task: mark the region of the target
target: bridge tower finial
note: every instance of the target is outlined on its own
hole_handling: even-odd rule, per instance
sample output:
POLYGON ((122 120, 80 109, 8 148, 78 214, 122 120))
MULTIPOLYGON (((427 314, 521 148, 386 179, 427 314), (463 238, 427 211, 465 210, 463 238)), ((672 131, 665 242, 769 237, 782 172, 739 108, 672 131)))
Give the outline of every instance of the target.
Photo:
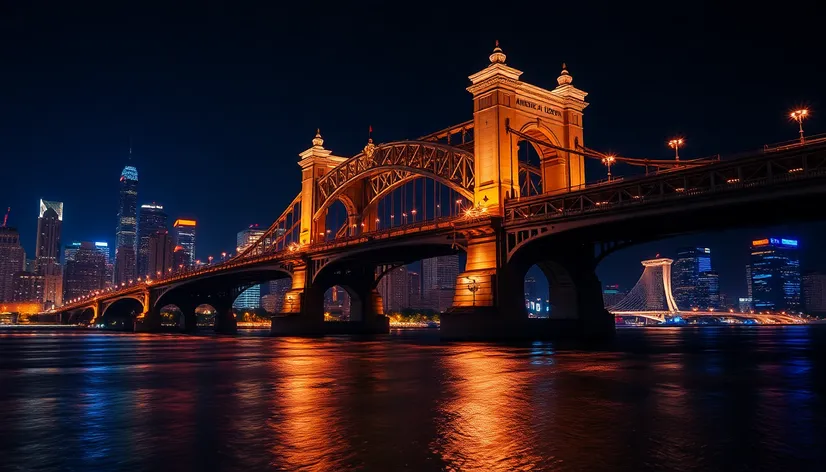
POLYGON ((562 66, 562 70, 560 75, 557 79, 559 86, 571 85, 572 81, 572 77, 567 70, 567 65, 563 62, 562 66))
POLYGON ((495 42, 495 47, 492 54, 489 57, 491 64, 505 64, 506 56, 503 52, 499 45, 499 41, 497 39, 495 42))
POLYGON ((323 149, 323 145, 324 141, 320 133, 320 128, 318 128, 315 136, 312 141, 313 147, 317 149, 323 149))

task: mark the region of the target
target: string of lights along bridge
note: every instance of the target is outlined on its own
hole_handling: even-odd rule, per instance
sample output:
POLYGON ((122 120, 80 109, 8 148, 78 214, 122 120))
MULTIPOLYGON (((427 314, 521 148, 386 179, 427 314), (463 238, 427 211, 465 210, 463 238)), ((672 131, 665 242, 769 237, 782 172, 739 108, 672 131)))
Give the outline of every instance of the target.
MULTIPOLYGON (((587 93, 575 86, 572 74, 563 66, 555 87, 546 89, 522 80, 523 72, 507 64, 505 52, 496 44, 487 66, 469 76, 469 120, 413 140, 377 143, 370 138, 359 153, 350 157, 336 154, 319 131, 298 158, 295 198, 283 209, 273 212, 274 222, 254 242, 227 260, 138 281, 107 291, 94 291, 55 310, 65 318, 87 322, 118 319, 138 331, 158 331, 162 307, 177 306, 185 329, 193 329, 196 307, 208 305, 215 314, 214 329, 231 334, 238 327, 232 304, 244 289, 280 279, 290 286, 269 328, 273 335, 388 332, 389 322, 378 284, 388 272, 416 261, 464 252, 467 266, 455 276, 450 305, 441 317, 441 335, 448 339, 473 339, 568 336, 593 339, 613 336, 615 316, 602 305, 601 284, 594 270, 605 257, 628 246, 677 234, 744 226, 768 214, 779 223, 806 219, 806 203, 826 194, 826 139, 814 137, 762 148, 736 157, 687 160, 678 155, 686 141, 678 137, 668 143, 675 151, 674 159, 631 158, 603 153, 586 146, 584 127, 587 93), (536 264, 547 277, 553 316, 544 320, 527 316, 522 289, 526 272, 536 264), (350 320, 335 322, 324 321, 324 295, 331 287, 341 287, 350 299, 350 320), (602 162, 610 170, 619 163, 646 168, 643 174, 606 180, 603 173, 586 180, 586 160, 602 162)), ((667 288, 665 259, 649 264, 632 301, 648 300, 653 286, 667 288)), ((807 112, 792 115, 801 128, 807 112)), ((669 301, 662 310, 674 311, 669 301)))

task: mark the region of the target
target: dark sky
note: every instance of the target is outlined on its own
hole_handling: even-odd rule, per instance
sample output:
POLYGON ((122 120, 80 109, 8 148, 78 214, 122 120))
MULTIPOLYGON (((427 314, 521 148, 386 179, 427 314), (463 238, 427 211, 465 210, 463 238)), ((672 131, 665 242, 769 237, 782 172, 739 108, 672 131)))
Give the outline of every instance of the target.
MULTIPOLYGON (((805 104, 814 111, 805 128, 813 133, 826 130, 822 45, 816 4, 780 4, 760 13, 753 2, 724 7, 696 2, 660 2, 630 6, 624 2, 542 2, 539 7, 517 2, 394 2, 388 6, 366 2, 313 3, 259 2, 1 2, 0 6, 0 205, 12 207, 11 225, 19 227, 28 255, 34 252, 38 198, 65 201, 64 240, 106 240, 113 244, 117 207, 117 179, 126 161, 130 136, 140 177, 139 201, 164 203, 172 218, 190 216, 199 220, 198 257, 234 248, 236 232, 254 222, 267 226, 299 190, 297 154, 308 147, 317 126, 321 128, 327 148, 340 155, 354 155, 364 144, 369 123, 379 143, 414 137, 472 118, 467 76, 485 67, 495 39, 499 39, 511 65, 524 71, 524 81, 552 89, 563 61, 567 63, 577 87, 589 92, 584 139, 591 148, 641 157, 669 157, 666 139, 677 134, 686 136, 685 158, 741 151, 796 137, 796 126, 787 119, 788 109, 805 104)), ((639 274, 639 258, 669 253, 681 243, 712 246, 725 291, 739 290, 748 242, 760 230, 690 236, 634 248, 609 259, 599 269, 604 282, 632 284, 639 274)), ((805 249, 824 239, 821 225, 779 229, 800 236, 805 249)), ((595 164, 591 176, 605 172, 595 164)))

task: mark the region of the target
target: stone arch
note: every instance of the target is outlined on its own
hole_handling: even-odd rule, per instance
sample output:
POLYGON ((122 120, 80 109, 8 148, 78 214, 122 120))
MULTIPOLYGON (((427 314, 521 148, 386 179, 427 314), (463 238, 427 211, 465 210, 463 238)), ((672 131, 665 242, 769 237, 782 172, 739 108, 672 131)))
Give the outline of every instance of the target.
MULTIPOLYGON (((514 144, 514 154, 518 155, 520 142, 529 144, 539 156, 538 170, 541 182, 541 193, 550 193, 567 191, 572 185, 568 159, 558 150, 548 146, 543 146, 534 142, 519 139, 514 144)), ((537 140, 547 142, 556 146, 563 147, 561 141, 555 132, 542 121, 536 120, 523 124, 519 132, 537 140)), ((523 177, 527 177, 526 173, 520 172, 520 188, 523 188, 523 177)))
POLYGON ((141 300, 131 297, 125 297, 113 301, 104 308, 99 319, 105 326, 115 329, 130 330, 134 329, 133 323, 136 317, 144 312, 145 308, 141 300))

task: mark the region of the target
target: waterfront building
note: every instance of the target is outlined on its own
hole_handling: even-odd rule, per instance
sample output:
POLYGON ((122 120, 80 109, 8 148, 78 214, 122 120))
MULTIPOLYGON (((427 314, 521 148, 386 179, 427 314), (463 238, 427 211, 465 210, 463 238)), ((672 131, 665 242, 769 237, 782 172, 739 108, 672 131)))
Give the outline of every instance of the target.
POLYGON ((43 299, 44 285, 44 276, 31 272, 22 271, 14 274, 13 280, 14 286, 13 301, 18 302, 36 302, 41 303, 43 299))
POLYGON ((826 315, 826 273, 811 271, 802 274, 803 307, 806 313, 811 315, 820 316, 826 315))
POLYGON ((710 247, 687 247, 678 249, 676 258, 672 268, 672 277, 674 298, 679 308, 683 310, 688 310, 695 308, 706 310, 710 308, 718 308, 719 302, 719 278, 717 273, 712 270, 711 253, 710 247))
POLYGON ((159 231, 167 229, 167 216, 162 205, 154 202, 150 204, 143 204, 140 206, 138 223, 138 256, 137 265, 138 275, 144 277, 147 275, 154 276, 154 271, 150 270, 150 238, 159 231))
MULTIPOLYGON (((284 298, 287 292, 291 289, 292 283, 292 279, 288 278, 283 278, 268 282, 268 296, 272 296, 272 302, 274 305, 274 311, 271 313, 278 313, 282 311, 284 302, 284 298)), ((264 307, 264 301, 262 296, 262 307, 264 307)), ((268 308, 267 311, 271 311, 268 308)))
POLYGON ((410 292, 408 276, 408 272, 406 266, 401 266, 388 271, 380 280, 377 288, 382 298, 384 305, 385 313, 398 312, 410 308, 410 301, 409 296, 410 292))
POLYGON ((136 278, 137 272, 137 209, 138 174, 135 166, 125 166, 120 176, 118 222, 116 234, 114 279, 116 287, 136 278))
POLYGON ((750 258, 753 306, 756 312, 771 311, 798 311, 800 307, 800 294, 801 290, 800 265, 797 240, 788 238, 776 238, 772 237, 752 241, 750 258))
POLYGON ((458 255, 449 255, 434 258, 430 258, 422 260, 421 289, 422 307, 432 309, 441 312, 452 306, 452 298, 456 282, 459 272, 459 266, 458 255))
POLYGON ((149 236, 147 243, 147 275, 151 278, 158 278, 170 272, 173 268, 173 244, 172 237, 166 229, 161 229, 149 236))
POLYGON ((87 295, 96 290, 100 290, 106 288, 106 264, 104 255, 97 249, 92 242, 83 242, 74 254, 73 259, 66 262, 66 267, 64 273, 64 298, 68 300, 87 295))
POLYGON ((192 219, 177 219, 173 225, 175 232, 175 244, 183 249, 185 255, 184 268, 190 268, 194 267, 196 259, 195 255, 196 233, 197 222, 192 219))
POLYGON ((0 302, 9 302, 13 301, 14 295, 14 275, 23 270, 26 259, 24 250, 20 243, 20 238, 19 233, 16 228, 4 226, 0 226, 0 302))
POLYGON ((409 271, 408 269, 408 296, 409 308, 421 308, 421 277, 419 272, 409 271))
MULTIPOLYGON (((237 253, 241 253, 264 235, 266 231, 260 228, 258 224, 254 224, 236 234, 236 249, 237 253)), ((257 308, 261 306, 261 299, 262 285, 258 284, 251 287, 240 294, 233 303, 233 308, 257 308)))
POLYGON ((63 216, 63 202, 48 201, 40 199, 35 256, 36 273, 43 276, 43 297, 42 301, 46 307, 60 306, 62 302, 63 289, 62 284, 63 279, 60 261, 61 237, 63 216))
POLYGON ((603 293, 603 297, 604 307, 608 308, 615 305, 625 298, 628 292, 621 291, 619 284, 610 284, 604 286, 603 293))

